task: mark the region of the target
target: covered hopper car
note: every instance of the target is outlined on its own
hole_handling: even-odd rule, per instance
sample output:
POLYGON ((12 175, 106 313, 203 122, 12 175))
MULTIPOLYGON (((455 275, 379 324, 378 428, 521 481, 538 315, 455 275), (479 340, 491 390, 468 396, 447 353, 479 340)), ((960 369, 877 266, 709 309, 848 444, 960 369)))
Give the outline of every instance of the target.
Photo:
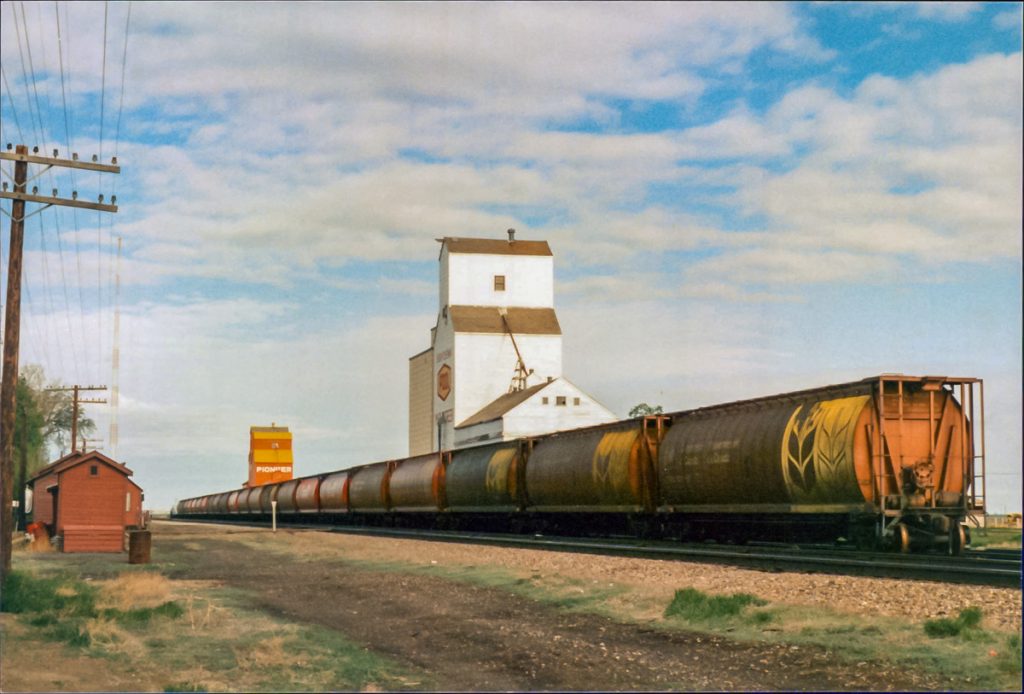
POLYGON ((828 540, 844 538, 861 546, 886 546, 905 551, 938 547, 955 554, 968 542, 965 522, 984 513, 984 389, 980 379, 885 375, 866 380, 534 437, 369 464, 262 487, 183 500, 173 509, 175 517, 205 519, 267 518, 274 500, 279 519, 471 528, 494 530, 619 533, 742 542, 751 539, 828 540))

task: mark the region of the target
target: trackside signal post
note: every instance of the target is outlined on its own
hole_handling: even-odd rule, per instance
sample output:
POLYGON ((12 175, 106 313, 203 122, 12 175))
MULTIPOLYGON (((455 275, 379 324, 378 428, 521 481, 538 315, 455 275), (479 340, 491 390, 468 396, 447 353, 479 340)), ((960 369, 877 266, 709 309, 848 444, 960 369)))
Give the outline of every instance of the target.
POLYGON ((20 330, 20 308, 24 220, 54 205, 117 213, 116 198, 112 197, 109 204, 104 204, 102 194, 95 203, 78 200, 77 191, 72 191, 72 198, 60 198, 55 188, 51 196, 39 195, 35 186, 29 194, 27 187, 29 181, 28 170, 30 164, 46 167, 33 178, 54 167, 78 169, 111 173, 121 173, 115 157, 110 164, 100 164, 94 155, 92 162, 78 161, 78 154, 72 154, 72 159, 59 159, 57 150, 53 150, 53 157, 40 156, 37 146, 30 155, 27 145, 18 145, 13 152, 9 144, 6 151, 0 152, 0 160, 14 162, 13 191, 9 191, 7 181, 3 182, 0 198, 12 199, 6 307, 4 333, 2 379, 0 386, 0 585, 5 580, 11 565, 13 519, 12 515, 13 481, 13 443, 19 358, 20 330), (42 206, 26 215, 26 202, 38 203, 42 206))

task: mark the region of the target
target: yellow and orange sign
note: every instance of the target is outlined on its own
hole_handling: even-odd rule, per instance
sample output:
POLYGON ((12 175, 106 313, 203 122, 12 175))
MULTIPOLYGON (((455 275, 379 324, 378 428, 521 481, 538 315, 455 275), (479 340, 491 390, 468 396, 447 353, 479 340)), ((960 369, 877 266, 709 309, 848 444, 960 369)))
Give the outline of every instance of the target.
POLYGON ((254 427, 250 427, 249 477, 248 486, 258 486, 293 479, 292 435, 286 427, 254 427))

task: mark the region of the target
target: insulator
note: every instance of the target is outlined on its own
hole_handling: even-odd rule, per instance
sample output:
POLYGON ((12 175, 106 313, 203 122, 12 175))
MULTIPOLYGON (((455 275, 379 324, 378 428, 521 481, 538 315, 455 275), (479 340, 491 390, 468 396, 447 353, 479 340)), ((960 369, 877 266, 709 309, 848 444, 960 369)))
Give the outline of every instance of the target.
POLYGON ((111 198, 111 203, 112 205, 116 205, 117 201, 117 199, 116 195, 113 195, 111 198))
POLYGON ((56 188, 52 189, 52 195, 53 197, 57 197, 58 195, 58 190, 59 189, 56 188))
POLYGON ((38 188, 37 186, 33 186, 32 190, 32 194, 35 195, 38 193, 38 188))
POLYGON ((12 143, 7 143, 6 148, 9 151, 13 149, 13 147, 12 143))
POLYGON ((103 194, 99 194, 98 199, 99 203, 103 203, 104 197, 104 195, 103 194))
POLYGON ((8 187, 8 182, 5 181, 2 183, 2 187, 3 191, 7 191, 8 187))
POLYGON ((38 146, 34 146, 33 149, 33 153, 38 154, 39 150, 39 148, 38 146))
POLYGON ((77 195, 78 195, 77 191, 73 191, 72 194, 72 199, 75 200, 77 199, 77 195))
POLYGON ((112 157, 111 163, 114 165, 117 165, 117 157, 115 156, 116 157, 112 157))
POLYGON ((77 152, 73 152, 72 155, 72 159, 75 161, 77 161, 79 157, 78 153, 77 152))
POLYGON ((93 156, 92 154, 92 160, 94 163, 98 161, 98 156, 94 154, 93 156))
POLYGON ((53 157, 56 158, 58 157, 58 149, 54 149, 53 152, 53 157))

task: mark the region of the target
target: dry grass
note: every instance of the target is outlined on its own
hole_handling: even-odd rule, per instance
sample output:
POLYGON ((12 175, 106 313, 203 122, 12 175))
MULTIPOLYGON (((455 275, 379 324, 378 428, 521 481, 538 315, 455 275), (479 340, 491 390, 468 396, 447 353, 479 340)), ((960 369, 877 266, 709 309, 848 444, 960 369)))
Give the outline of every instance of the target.
POLYGON ((92 646, 107 654, 121 654, 133 658, 142 658, 146 656, 147 650, 142 636, 124 628, 115 621, 101 617, 86 621, 85 630, 89 634, 92 646))
MULTIPOLYGON (((286 640, 292 635, 287 636, 277 636, 261 641, 246 648, 235 648, 234 651, 239 668, 246 670, 277 668, 288 668, 305 665, 308 657, 300 653, 289 652, 285 644, 286 640)), ((285 631, 294 632, 293 628, 285 631)))
POLYGON ((99 582, 101 592, 97 607, 123 610, 158 607, 171 599, 172 583, 162 575, 151 572, 126 572, 111 580, 99 582))

